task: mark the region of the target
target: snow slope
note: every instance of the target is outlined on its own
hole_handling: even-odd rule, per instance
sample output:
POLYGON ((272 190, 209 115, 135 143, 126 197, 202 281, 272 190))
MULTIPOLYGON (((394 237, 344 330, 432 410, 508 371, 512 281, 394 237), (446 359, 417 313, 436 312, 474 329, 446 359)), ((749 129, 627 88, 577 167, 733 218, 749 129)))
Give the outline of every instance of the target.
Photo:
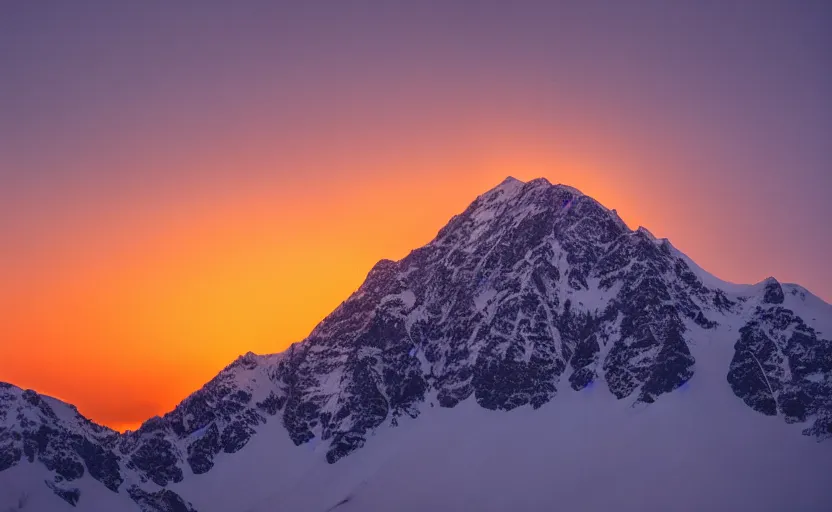
MULTIPOLYGON (((256 507, 238 509, 242 512, 325 511, 351 512, 396 510, 405 512, 429 510, 528 511, 552 510, 599 511, 613 510, 647 512, 684 511, 827 512, 832 508, 832 445, 800 435, 801 426, 762 416, 747 407, 738 407, 738 400, 726 384, 724 372, 733 354, 733 335, 739 326, 725 325, 719 330, 701 338, 693 349, 698 371, 684 389, 645 407, 634 407, 630 401, 618 400, 604 389, 569 390, 539 409, 521 408, 506 412, 483 409, 472 398, 454 408, 426 407, 419 418, 402 422, 397 428, 381 429, 360 451, 332 466, 319 457, 312 464, 305 458, 301 478, 288 489, 284 486, 256 507)), ((231 509, 205 508, 207 512, 231 509)))
POLYGON ((0 511, 4 512, 15 511, 54 512, 74 510, 80 512, 140 512, 140 508, 124 493, 113 493, 88 475, 60 487, 68 489, 78 489, 80 498, 74 507, 59 497, 44 484, 52 480, 53 475, 45 466, 35 463, 23 462, 3 472, 0 478, 0 511))

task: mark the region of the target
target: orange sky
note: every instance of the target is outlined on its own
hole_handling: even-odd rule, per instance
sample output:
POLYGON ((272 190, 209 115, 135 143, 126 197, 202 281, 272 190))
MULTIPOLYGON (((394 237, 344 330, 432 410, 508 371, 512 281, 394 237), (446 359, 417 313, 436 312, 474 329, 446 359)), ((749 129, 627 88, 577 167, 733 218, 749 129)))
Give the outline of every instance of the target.
MULTIPOLYGON (((13 342, 0 346, 0 377, 21 386, 30 387, 78 405, 83 414, 117 429, 132 429, 149 416, 166 412, 238 355, 249 350, 259 353, 277 352, 305 336, 314 325, 358 287, 369 269, 380 258, 400 259, 411 249, 427 243, 451 216, 463 210, 471 200, 509 175, 525 180, 540 176, 575 186, 616 210, 631 227, 645 224, 659 237, 674 231, 696 234, 703 222, 696 218, 689 226, 673 226, 663 221, 661 210, 674 211, 672 197, 657 202, 638 194, 628 194, 623 184, 597 178, 605 175, 588 163, 551 160, 525 161, 521 158, 479 164, 477 171, 427 172, 404 168, 411 179, 377 177, 314 183, 301 182, 274 188, 216 191, 190 207, 179 202, 155 205, 138 214, 116 208, 93 213, 96 219, 64 217, 60 236, 50 229, 43 251, 29 254, 34 258, 4 276, 3 310, 8 313, 0 337, 13 342)), ((720 248, 703 238, 692 256, 710 255, 710 264, 719 259, 720 248)))

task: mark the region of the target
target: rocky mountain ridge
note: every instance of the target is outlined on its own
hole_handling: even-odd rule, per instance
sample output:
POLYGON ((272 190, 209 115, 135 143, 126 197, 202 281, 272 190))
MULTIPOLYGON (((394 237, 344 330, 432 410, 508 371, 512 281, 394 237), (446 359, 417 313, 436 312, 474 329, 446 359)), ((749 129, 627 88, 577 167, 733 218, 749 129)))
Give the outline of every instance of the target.
POLYGON ((142 511, 193 511, 193 506, 170 487, 212 471, 219 455, 239 453, 267 423, 279 422, 293 443, 325 445, 327 462, 335 463, 362 447, 377 429, 396 426, 402 417, 417 418, 426 407, 452 408, 471 398, 484 409, 509 411, 521 407, 539 408, 565 392, 599 386, 636 407, 646 407, 683 386, 698 372, 691 346, 712 331, 737 327, 732 364, 723 373, 739 405, 804 426, 803 433, 821 440, 832 437, 832 342, 827 327, 832 328, 832 308, 796 285, 783 285, 772 278, 753 286, 730 285, 705 274, 666 240, 657 239, 645 229, 630 230, 617 214, 574 189, 539 179, 524 183, 510 177, 450 220, 433 241, 397 262, 382 260, 373 267, 362 286, 318 325, 306 339, 273 356, 245 354, 165 416, 148 420, 136 431, 121 435, 87 421, 68 405, 6 384, 0 390, 0 472, 22 463, 42 464, 54 476, 44 484, 71 506, 84 500, 71 483, 87 474, 113 492, 127 494, 142 511))

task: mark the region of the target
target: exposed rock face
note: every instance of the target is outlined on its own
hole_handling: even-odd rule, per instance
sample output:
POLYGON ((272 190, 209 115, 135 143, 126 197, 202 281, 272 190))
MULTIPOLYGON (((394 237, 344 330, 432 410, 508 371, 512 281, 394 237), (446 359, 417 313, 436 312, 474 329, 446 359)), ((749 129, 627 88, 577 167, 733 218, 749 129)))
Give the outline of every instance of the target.
MULTIPOLYGON (((195 474, 203 474, 214 466, 214 457, 221 452, 233 453, 243 448, 256 431, 256 426, 266 423, 266 417, 275 415, 286 399, 278 396, 266 371, 270 367, 262 362, 270 360, 250 353, 237 359, 201 389, 187 398, 173 411, 164 416, 149 419, 137 431, 124 434, 118 444, 119 452, 128 459, 127 466, 138 473, 142 482, 151 481, 161 486, 182 481, 186 465, 195 474)), ((270 359, 279 359, 279 355, 270 359)))
POLYGON ((540 179, 525 183, 510 178, 480 197, 446 225, 432 242, 397 262, 382 260, 373 267, 363 285, 315 328, 307 339, 274 356, 243 355, 169 413, 146 421, 138 431, 121 435, 87 421, 65 404, 7 385, 0 385, 0 472, 24 461, 41 463, 54 473, 53 491, 67 501, 84 498, 71 493, 71 482, 88 474, 114 492, 125 492, 146 511, 168 510, 190 512, 194 508, 166 486, 211 471, 219 454, 241 451, 266 422, 280 421, 293 443, 326 442, 328 462, 334 463, 362 446, 369 435, 383 424, 395 425, 403 414, 415 419, 424 406, 454 407, 470 397, 483 408, 506 411, 520 407, 539 408, 563 392, 602 383, 616 398, 647 405, 685 384, 698 369, 690 345, 724 323, 742 322, 726 381, 736 395, 754 410, 792 422, 812 422, 803 433, 823 439, 832 436, 832 344, 785 305, 790 298, 779 283, 771 278, 746 295, 705 284, 685 257, 643 228, 631 231, 614 213, 576 190, 540 179), (72 412, 58 416, 52 408, 56 404, 72 412))
MULTIPOLYGON (((0 383, 0 472, 20 463, 40 463, 53 473, 54 479, 45 483, 57 496, 74 505, 83 499, 81 492, 70 484, 87 474, 113 492, 124 492, 124 482, 131 476, 138 481, 164 486, 183 480, 183 453, 187 453, 187 462, 196 474, 207 472, 213 466, 213 456, 222 451, 231 453, 240 449, 254 431, 251 426, 265 421, 260 414, 254 412, 249 405, 253 395, 244 390, 245 386, 232 382, 238 376, 236 369, 247 364, 250 368, 254 355, 241 358, 165 417, 148 420, 140 430, 122 435, 83 418, 74 407, 31 391, 0 383), (207 421, 201 432, 196 421, 207 421)), ((146 491, 134 484, 128 494, 147 511, 192 510, 174 491, 146 491)), ((273 396, 265 404, 273 404, 277 399, 273 396)), ((269 382, 264 373, 263 382, 269 382)))
POLYGON ((538 180, 527 183, 509 180, 477 199, 465 212, 453 218, 430 245, 414 251, 400 262, 383 261, 375 266, 360 289, 317 327, 306 341, 292 348, 273 374, 288 392, 284 421, 295 443, 303 443, 316 436, 331 441, 330 460, 335 461, 362 445, 367 433, 388 419, 404 414, 415 416, 427 392, 434 392, 439 405, 450 408, 472 395, 483 408, 506 410, 525 405, 539 407, 556 396, 563 373, 570 367, 569 384, 579 390, 602 375, 613 395, 649 403, 691 378, 695 362, 688 348, 686 320, 708 329, 716 325, 707 314, 732 307, 724 296, 703 286, 683 261, 673 256, 666 245, 645 231, 631 232, 614 213, 573 189, 538 180))
POLYGON ((728 381, 736 395, 756 411, 769 415, 782 414, 787 422, 804 422, 811 417, 815 420, 803 433, 823 438, 832 437, 832 356, 832 341, 820 338, 817 333, 792 311, 778 305, 783 303, 783 292, 778 282, 770 280, 766 284, 762 304, 755 309, 751 319, 740 331, 741 336, 735 345, 735 352, 728 375, 728 381))
POLYGON ((45 482, 48 487, 58 496, 71 505, 74 506, 78 503, 81 494, 79 489, 75 488, 69 488, 63 487, 47 480, 45 482))
POLYGON ((29 462, 39 461, 67 482, 83 477, 87 470, 91 476, 111 489, 117 489, 123 480, 120 470, 118 457, 113 453, 112 448, 118 438, 118 433, 97 425, 82 417, 73 407, 53 399, 46 398, 30 390, 24 391, 4 383, 0 388, 0 456, 0 467, 5 469, 25 458, 29 462), (56 413, 56 408, 60 408, 61 416, 56 413))
POLYGON ((126 490, 128 494, 137 504, 143 512, 196 512, 190 503, 185 502, 179 495, 167 489, 154 492, 145 491, 137 486, 132 486, 126 490))
POLYGON ((765 283, 765 288, 763 302, 767 304, 782 304, 784 300, 784 294, 781 285, 777 281, 772 278, 768 278, 765 283))
POLYGON ((90 422, 80 415, 74 407, 36 393, 30 390, 25 391, 4 383, 0 387, 0 472, 22 462, 42 464, 54 474, 54 480, 45 483, 57 495, 71 504, 77 503, 81 497, 78 489, 72 486, 72 482, 88 474, 113 492, 117 492, 124 479, 119 456, 113 451, 120 434, 90 422))

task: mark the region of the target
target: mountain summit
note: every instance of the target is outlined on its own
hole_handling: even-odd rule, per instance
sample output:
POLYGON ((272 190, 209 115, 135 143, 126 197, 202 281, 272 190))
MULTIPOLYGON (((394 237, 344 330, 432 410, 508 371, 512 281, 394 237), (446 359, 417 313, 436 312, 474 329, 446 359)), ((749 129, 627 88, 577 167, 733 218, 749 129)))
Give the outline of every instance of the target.
POLYGON ((71 406, 6 384, 0 390, 0 511, 24 498, 37 503, 36 510, 228 511, 517 510, 732 510, 830 510, 832 443, 822 442, 832 436, 832 308, 803 288, 769 279, 755 285, 733 285, 708 274, 664 239, 657 239, 645 228, 630 230, 616 213, 575 189, 539 178, 525 183, 509 177, 450 220, 433 241, 399 261, 381 260, 370 271, 363 285, 316 327, 307 338, 277 355, 244 354, 168 414, 147 420, 138 431, 121 435, 85 420, 71 406))

